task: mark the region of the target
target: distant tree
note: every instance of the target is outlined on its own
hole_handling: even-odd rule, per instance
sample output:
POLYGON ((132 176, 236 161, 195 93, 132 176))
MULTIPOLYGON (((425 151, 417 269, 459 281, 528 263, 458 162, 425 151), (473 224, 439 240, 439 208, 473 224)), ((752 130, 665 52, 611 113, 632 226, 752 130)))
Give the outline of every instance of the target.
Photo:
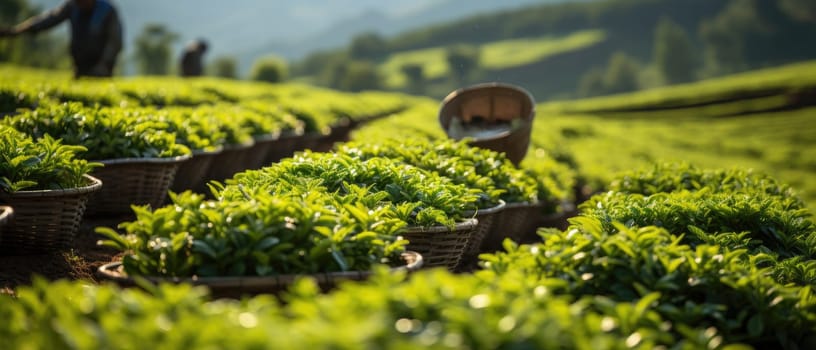
POLYGON ((446 59, 452 76, 458 84, 466 83, 478 68, 480 63, 479 60, 479 49, 472 45, 460 44, 449 48, 446 53, 446 59))
POLYGON ((422 64, 413 63, 409 63, 402 66, 401 69, 402 72, 406 77, 408 81, 408 88, 409 92, 419 94, 423 93, 424 89, 424 70, 422 64))
POLYGON ((214 59, 210 65, 210 74, 218 77, 234 79, 237 78, 237 61, 235 57, 229 56, 219 56, 214 59))
POLYGON ((604 79, 604 70, 599 68, 595 68, 586 72, 579 81, 578 88, 578 95, 581 97, 589 97, 605 94, 604 79))
POLYGON ((792 18, 799 21, 806 22, 816 22, 816 1, 812 0, 779 0, 779 7, 792 18))
POLYGON ((755 0, 732 0, 724 10, 716 18, 701 22, 699 31, 705 45, 705 63, 707 75, 716 75, 733 73, 746 69, 746 64, 744 54, 745 46, 750 39, 752 35, 765 31, 765 27, 756 8, 755 0))
POLYGON ((255 61, 251 70, 250 79, 258 81, 263 81, 273 83, 281 82, 287 79, 288 73, 288 67, 286 61, 280 57, 272 55, 261 58, 255 61))
POLYGON ((585 97, 628 92, 640 89, 639 76, 639 64, 623 52, 616 52, 610 58, 605 69, 594 68, 586 72, 581 78, 578 85, 578 96, 585 97))
POLYGON ((639 89, 638 74, 639 68, 637 63, 629 56, 622 52, 616 52, 610 59, 605 74, 604 72, 603 83, 605 92, 610 94, 634 91, 639 89))
POLYGON ((341 74, 337 87, 343 90, 356 92, 366 90, 373 90, 380 89, 382 78, 377 69, 376 65, 367 61, 349 61, 337 71, 341 74))
POLYGON ((653 55, 654 63, 666 82, 672 84, 686 82, 690 81, 694 79, 695 71, 697 65, 696 52, 684 29, 667 18, 662 18, 658 24, 655 32, 654 53, 653 55))
POLYGON ((168 74, 172 57, 172 45, 178 38, 177 34, 168 30, 163 24, 153 23, 145 25, 141 33, 135 40, 135 57, 138 63, 140 74, 147 75, 164 75, 168 74))
POLYGON ((352 59, 359 60, 375 60, 384 56, 388 50, 387 42, 378 34, 373 32, 368 32, 355 36, 352 40, 349 50, 349 53, 352 59))

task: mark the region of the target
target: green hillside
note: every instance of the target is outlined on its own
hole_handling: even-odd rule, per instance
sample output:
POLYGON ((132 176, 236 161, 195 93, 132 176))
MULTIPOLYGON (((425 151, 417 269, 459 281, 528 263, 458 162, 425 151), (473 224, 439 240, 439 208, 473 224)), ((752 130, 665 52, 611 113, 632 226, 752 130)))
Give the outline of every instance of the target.
MULTIPOLYGON (((481 63, 485 69, 500 70, 527 65, 557 55, 572 51, 580 50, 599 43, 603 41, 605 37, 603 31, 591 30, 575 32, 566 36, 533 38, 512 39, 486 43, 478 47, 481 63)), ((429 48, 405 51, 395 53, 386 58, 379 68, 384 77, 386 88, 397 89, 404 88, 408 82, 401 68, 407 64, 417 64, 423 67, 424 77, 429 80, 442 79, 450 74, 450 69, 445 57, 446 47, 429 48)))
POLYGON ((571 99, 619 93, 706 79, 772 66, 816 59, 816 47, 801 44, 816 36, 816 29, 807 2, 786 0, 609 0, 538 5, 476 16, 387 37, 371 33, 360 35, 345 48, 315 54, 294 65, 294 73, 316 83, 340 89, 359 90, 384 88, 439 98, 464 85, 486 81, 499 81, 524 86, 540 101, 571 99), (474 61, 475 68, 463 72, 449 71, 447 59, 452 50, 463 45, 472 47, 476 53, 467 59, 474 61), (407 82, 402 68, 416 69, 420 67, 415 79, 407 82))
MULTIPOLYGON (((738 75, 630 94, 565 102, 542 103, 538 105, 531 142, 532 148, 522 166, 535 166, 542 159, 553 157, 573 166, 588 192, 603 191, 611 179, 620 172, 647 167, 659 162, 688 162, 704 168, 749 168, 769 174, 790 184, 800 192, 812 211, 816 211, 816 90, 816 61, 745 73, 738 75)), ((384 135, 407 132, 414 137, 421 134, 431 138, 445 137, 436 120, 437 103, 427 99, 403 113, 368 125, 354 134, 356 138, 369 140, 384 135)))

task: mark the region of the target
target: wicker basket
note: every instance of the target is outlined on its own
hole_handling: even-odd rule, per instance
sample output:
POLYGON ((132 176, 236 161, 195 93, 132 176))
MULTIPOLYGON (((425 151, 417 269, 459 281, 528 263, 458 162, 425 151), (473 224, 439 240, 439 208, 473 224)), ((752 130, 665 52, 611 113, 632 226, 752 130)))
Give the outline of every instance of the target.
POLYGON ((102 188, 102 181, 86 174, 88 185, 77 188, 58 190, 21 191, 9 194, 0 192, 0 201, 14 207, 14 214, 5 225, 0 225, 0 251, 13 254, 23 254, 38 253, 62 250, 71 247, 79 229, 89 196, 102 188))
POLYGON ((292 156, 299 144, 299 140, 303 137, 302 134, 292 133, 288 133, 284 132, 279 138, 277 143, 266 154, 264 163, 267 164, 275 163, 284 158, 292 156))
POLYGON ((267 135, 255 137, 253 146, 248 151, 244 160, 245 162, 243 169, 258 169, 270 164, 266 162, 268 152, 276 148, 284 141, 280 141, 280 134, 276 133, 267 135))
POLYGON ((490 233, 494 231, 497 226, 498 220, 501 211, 505 208, 506 204, 503 200, 498 205, 487 209, 481 209, 475 212, 475 217, 478 221, 478 225, 473 234, 465 250, 465 255, 478 255, 480 252, 481 245, 484 240, 490 233))
POLYGON ((254 144, 254 140, 244 144, 236 145, 226 145, 220 154, 216 155, 210 166, 206 179, 220 181, 230 178, 236 173, 246 170, 245 166, 246 162, 245 160, 248 155, 250 150, 254 144))
POLYGON ((13 210, 11 207, 7 206, 0 206, 0 227, 4 226, 8 221, 9 221, 13 214, 13 210))
MULTIPOLYGON (((371 271, 353 271, 349 272, 336 272, 307 275, 283 275, 263 277, 258 276, 236 277, 171 278, 155 277, 146 277, 145 280, 152 283, 187 283, 206 286, 210 289, 212 295, 216 297, 230 297, 239 298, 246 295, 253 295, 265 293, 277 294, 286 290, 297 278, 307 276, 314 278, 323 291, 328 291, 337 287, 338 283, 342 281, 360 281, 365 280, 371 276, 371 271)), ((101 266, 98 270, 98 274, 101 278, 115 282, 121 286, 128 287, 135 286, 137 282, 134 278, 127 276, 122 267, 121 262, 116 262, 101 266)), ((394 272, 413 272, 423 267, 423 258, 421 254, 411 251, 405 251, 402 256, 406 265, 390 269, 394 272)))
POLYGON ((525 156, 528 150, 533 121, 535 114, 535 102, 531 94, 522 88, 513 85, 496 83, 486 83, 457 90, 451 93, 444 99, 439 112, 439 120, 448 137, 458 140, 467 137, 471 137, 470 145, 505 153, 509 160, 518 165, 525 156), (457 125, 484 131, 482 136, 467 135, 457 132, 457 125), (495 125, 503 128, 494 129, 495 125))
POLYGON ((206 191, 206 184, 208 172, 211 165, 216 156, 222 151, 222 146, 214 150, 210 151, 198 150, 193 151, 191 159, 185 161, 180 164, 175 175, 170 189, 175 192, 181 192, 187 190, 192 190, 199 193, 206 191))
POLYGON ((467 245, 478 225, 478 219, 472 218, 458 224, 453 228, 445 226, 421 227, 409 227, 401 234, 408 242, 407 249, 420 253, 424 259, 424 265, 427 267, 435 267, 442 266, 454 271, 461 259, 467 245))
POLYGON ((89 199, 86 215, 90 216, 111 215, 123 215, 132 213, 131 205, 149 205, 154 208, 160 207, 164 202, 175 175, 180 165, 191 158, 191 154, 170 158, 129 158, 106 160, 99 161, 105 166, 95 170, 92 174, 100 179, 106 185, 89 199))
POLYGON ((494 252, 502 249, 502 243, 506 237, 518 243, 531 232, 535 232, 539 223, 541 204, 537 203, 519 202, 521 203, 508 203, 495 219, 494 229, 484 240, 481 247, 481 251, 486 252, 494 252))
POLYGON ((331 150, 333 143, 330 139, 330 135, 317 132, 312 132, 303 135, 299 140, 296 150, 304 150, 308 149, 317 152, 326 152, 331 150))

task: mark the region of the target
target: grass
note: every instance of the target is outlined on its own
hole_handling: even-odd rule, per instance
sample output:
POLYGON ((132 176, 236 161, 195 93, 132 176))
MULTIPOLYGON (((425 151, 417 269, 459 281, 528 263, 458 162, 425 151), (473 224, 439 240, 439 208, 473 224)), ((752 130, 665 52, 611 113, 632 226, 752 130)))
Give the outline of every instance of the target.
MULTIPOLYGON (((492 70, 500 70, 529 64, 540 61, 552 56, 580 49, 594 45, 605 39, 605 32, 597 30, 585 30, 561 37, 547 37, 506 40, 489 43, 479 47, 481 64, 482 68, 492 70)), ((401 71, 402 67, 407 64, 422 64, 425 79, 430 80, 441 78, 448 74, 449 69, 446 59, 446 47, 436 47, 402 52, 391 55, 379 68, 385 77, 385 86, 389 88, 401 88, 407 84, 407 79, 401 71)))

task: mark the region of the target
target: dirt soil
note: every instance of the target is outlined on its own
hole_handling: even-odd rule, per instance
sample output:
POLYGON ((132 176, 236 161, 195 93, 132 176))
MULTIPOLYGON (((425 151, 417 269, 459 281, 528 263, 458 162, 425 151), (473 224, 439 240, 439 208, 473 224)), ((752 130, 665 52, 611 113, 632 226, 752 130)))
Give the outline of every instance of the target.
POLYGON ((96 270, 101 266, 109 262, 118 261, 121 255, 114 249, 97 245, 97 241, 103 237, 94 232, 94 228, 98 226, 106 226, 114 228, 122 221, 129 221, 133 218, 126 217, 112 218, 84 219, 72 248, 62 251, 30 255, 11 255, 7 252, 0 253, 0 293, 13 294, 16 287, 31 284, 34 276, 40 276, 50 280, 67 279, 97 282, 96 270))

